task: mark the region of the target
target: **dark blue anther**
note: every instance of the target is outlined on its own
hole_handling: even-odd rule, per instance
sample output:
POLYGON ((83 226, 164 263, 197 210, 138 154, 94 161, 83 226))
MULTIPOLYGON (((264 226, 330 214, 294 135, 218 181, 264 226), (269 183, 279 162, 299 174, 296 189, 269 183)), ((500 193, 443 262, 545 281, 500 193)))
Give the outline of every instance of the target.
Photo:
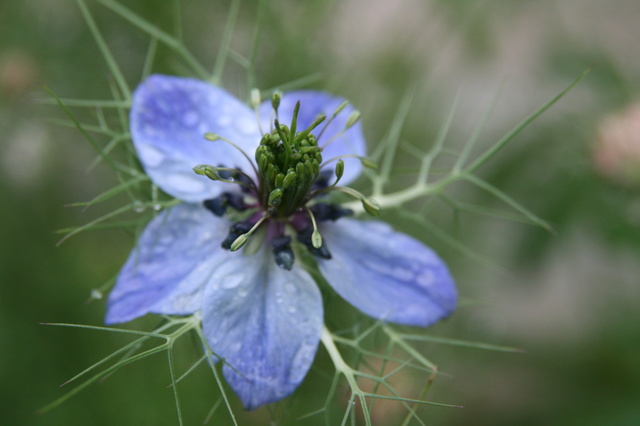
POLYGON ((225 214, 226 210, 226 205, 224 201, 223 197, 215 197, 217 198, 205 200, 203 203, 204 207, 211 211, 215 215, 221 217, 225 214))
MULTIPOLYGON (((236 182, 240 182, 245 185, 240 185, 240 190, 244 193, 249 193, 253 190, 251 189, 252 180, 246 175, 240 172, 243 171, 239 168, 237 168, 238 171, 225 170, 221 170, 217 171, 218 176, 222 179, 231 181, 236 182)), ((223 168, 223 165, 219 165, 218 167, 223 168)))
POLYGON ((345 216, 349 216, 353 214, 352 210, 344 208, 338 204, 333 204, 319 203, 314 205, 310 208, 317 222, 332 220, 330 221, 335 221, 345 216))
POLYGON ((293 251, 290 244, 291 242, 291 236, 279 236, 272 239, 273 252, 275 257, 275 261, 278 266, 282 268, 287 270, 291 270, 293 266, 295 258, 293 251))
POLYGON ((329 185, 329 181, 333 175, 333 171, 325 169, 320 171, 319 175, 313 184, 311 188, 313 190, 319 190, 327 188, 329 185))
POLYGON ((215 198, 203 201, 203 206, 209 210, 217 216, 222 217, 226 212, 227 207, 230 207, 238 211, 244 211, 247 207, 244 202, 244 198, 242 194, 228 192, 224 192, 219 196, 215 198))

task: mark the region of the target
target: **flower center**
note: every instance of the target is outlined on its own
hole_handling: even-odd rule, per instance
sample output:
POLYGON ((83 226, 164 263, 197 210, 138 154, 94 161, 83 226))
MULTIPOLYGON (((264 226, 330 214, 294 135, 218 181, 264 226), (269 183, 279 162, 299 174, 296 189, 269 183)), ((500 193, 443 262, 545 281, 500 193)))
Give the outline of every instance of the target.
MULTIPOLYGON (((216 198, 204 201, 204 206, 218 216, 227 216, 234 222, 222 244, 223 248, 235 251, 243 247, 258 230, 272 246, 275 262, 281 267, 291 271, 294 261, 294 253, 291 245, 294 240, 307 248, 314 255, 330 260, 331 255, 318 230, 317 222, 334 221, 353 212, 336 205, 309 201, 332 190, 337 190, 360 200, 368 213, 376 214, 379 209, 375 203, 356 191, 349 188, 336 186, 344 171, 344 163, 341 157, 330 159, 328 163, 336 161, 334 182, 329 186, 331 172, 325 168, 321 173, 323 165, 322 148, 334 140, 335 136, 321 147, 312 131, 327 119, 326 115, 320 115, 304 130, 298 132, 298 116, 300 101, 295 105, 291 122, 289 126, 280 123, 278 117, 279 95, 273 95, 272 104, 276 116, 271 130, 263 135, 254 155, 255 162, 254 169, 256 180, 240 169, 202 165, 194 167, 194 171, 213 180, 237 184, 242 192, 225 192, 216 198)), ((232 145, 251 161, 248 155, 232 142, 216 134, 207 133, 204 137, 211 141, 221 140, 232 145)), ((355 110, 349 118, 341 134, 355 124, 360 116, 355 110)), ((326 126, 347 106, 345 101, 336 110, 319 133, 321 136, 326 126)), ((366 167, 367 160, 357 156, 366 167)))
POLYGON ((264 135, 255 153, 255 158, 258 165, 260 198, 260 202, 263 207, 272 209, 272 218, 278 220, 285 219, 289 217, 306 204, 309 199, 310 191, 314 183, 320 174, 320 165, 322 161, 322 155, 315 136, 309 132, 312 128, 295 134, 295 120, 290 128, 276 121, 274 130, 270 133, 264 135))

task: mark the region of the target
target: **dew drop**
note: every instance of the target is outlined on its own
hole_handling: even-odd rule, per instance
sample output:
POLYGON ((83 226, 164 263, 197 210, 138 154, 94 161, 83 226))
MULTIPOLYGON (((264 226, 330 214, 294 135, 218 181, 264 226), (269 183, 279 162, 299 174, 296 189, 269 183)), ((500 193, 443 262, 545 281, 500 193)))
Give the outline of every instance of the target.
POLYGON ((287 293, 292 294, 296 293, 297 290, 295 285, 293 283, 289 282, 290 283, 285 284, 284 288, 287 293))
POLYGON ((141 202, 136 200, 133 204, 133 210, 137 213, 141 213, 145 211, 145 207, 141 202))
POLYGON ((102 299, 103 298, 103 294, 100 290, 94 289, 93 289, 90 294, 91 299, 98 300, 102 299))
POLYGON ((297 309, 294 305, 290 305, 288 308, 288 312, 291 314, 292 314, 296 313, 297 309))
POLYGON ((247 296, 248 295, 248 291, 246 287, 243 287, 238 290, 238 296, 239 296, 243 298, 247 296))
POLYGON ((222 284, 223 288, 228 289, 234 288, 238 286, 245 279, 245 275, 240 273, 236 274, 234 274, 226 277, 222 282, 222 284))
POLYGON ((156 211, 160 211, 162 208, 162 206, 161 205, 156 203, 156 204, 153 205, 153 209, 156 211))

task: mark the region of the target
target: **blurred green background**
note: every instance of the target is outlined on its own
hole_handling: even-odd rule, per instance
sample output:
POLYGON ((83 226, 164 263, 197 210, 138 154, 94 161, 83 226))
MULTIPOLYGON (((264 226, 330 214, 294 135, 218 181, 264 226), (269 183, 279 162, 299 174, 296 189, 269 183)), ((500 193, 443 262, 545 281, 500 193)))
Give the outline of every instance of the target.
MULTIPOLYGON (((460 101, 447 142, 453 149, 461 147, 500 89, 500 98, 480 141, 485 147, 573 81, 587 67, 594 66, 589 76, 479 171, 483 177, 553 225, 554 236, 540 228, 500 218, 437 208, 430 219, 442 230, 491 263, 463 254, 432 234, 397 223, 439 251, 451 266, 464 303, 451 319, 431 330, 436 335, 524 348, 523 355, 437 345, 424 346, 425 354, 447 374, 438 378, 427 399, 466 406, 461 409, 426 407, 419 411, 427 424, 458 425, 640 425, 640 261, 640 114, 632 109, 640 100, 640 3, 635 0, 585 1, 535 0, 530 2, 415 0, 272 1, 267 5, 257 61, 257 84, 263 90, 309 76, 307 87, 326 89, 349 99, 362 110, 364 130, 372 149, 383 138, 406 91, 415 90, 414 102, 401 138, 427 150, 458 93, 460 101)), ((67 208, 68 203, 87 200, 118 183, 107 166, 87 171, 95 153, 76 130, 48 124, 48 119, 64 117, 59 108, 36 101, 48 97, 43 86, 66 98, 110 99, 109 73, 75 1, 68 0, 25 0, 0 2, 0 272, 0 425, 140 425, 177 424, 166 358, 162 355, 126 368, 43 416, 35 412, 64 393, 57 386, 125 343, 127 337, 92 331, 43 326, 42 321, 102 325, 104 301, 87 302, 91 291, 114 278, 134 242, 129 232, 115 231, 82 233, 56 248, 57 229, 83 224, 110 210, 106 207, 91 209, 67 208)), ((212 68, 231 4, 226 1, 183 1, 184 42, 206 66, 212 68)), ((150 38, 98 3, 88 1, 89 8, 131 86, 138 82, 150 38)), ((203 369, 180 385, 186 424, 201 424, 219 394, 210 374, 203 369)), ((126 6, 170 32, 176 7, 173 1, 129 0, 126 6)), ((257 15, 256 1, 243 1, 231 46, 246 55, 257 15)), ((329 381, 314 370, 293 401, 311 411, 321 407, 329 381)), ((502 202, 461 184, 450 191, 453 199, 509 210, 502 202)), ((223 77, 223 86, 240 97, 247 97, 246 74, 230 59, 223 77)), ((159 48, 154 70, 179 75, 186 69, 167 48, 159 48)), ((267 424, 268 409, 244 414, 233 397, 243 424, 267 424)), ((396 424, 394 404, 374 424, 396 424)), ((396 158, 397 167, 416 164, 403 151, 396 158)), ((329 372, 326 356, 321 348, 317 363, 329 372)), ((147 317, 133 325, 149 329, 155 322, 147 317)), ((316 424, 321 418, 311 418, 294 424, 316 424)), ((229 424, 223 414, 210 424, 229 424)))

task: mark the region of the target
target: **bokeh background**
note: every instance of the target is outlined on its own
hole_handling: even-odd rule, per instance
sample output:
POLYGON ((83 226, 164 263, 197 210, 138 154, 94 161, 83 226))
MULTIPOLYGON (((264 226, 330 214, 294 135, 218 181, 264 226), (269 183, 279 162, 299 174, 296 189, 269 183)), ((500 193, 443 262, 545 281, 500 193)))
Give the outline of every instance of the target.
MULTIPOLYGON (((441 253, 457 278, 463 302, 455 316, 430 331, 435 335, 519 347, 526 352, 517 354, 431 344, 422 349, 446 374, 438 378, 427 399, 466 406, 461 409, 426 407, 419 412, 428 424, 462 425, 635 425, 640 423, 640 125, 640 3, 635 0, 529 1, 362 0, 320 1, 268 1, 257 60, 257 85, 267 89, 305 77, 305 87, 330 90, 352 100, 362 110, 364 130, 372 149, 383 138, 405 93, 414 91, 414 101, 401 138, 427 150, 458 94, 460 101, 447 142, 454 149, 463 145, 498 91, 501 95, 479 143, 486 147, 592 66, 590 75, 479 171, 481 177, 504 191, 551 224, 555 233, 500 217, 453 211, 444 206, 431 214, 434 224, 488 262, 461 252, 429 232, 408 229, 441 253)), ((63 115, 58 107, 38 102, 48 97, 43 86, 67 98, 110 99, 109 73, 75 1, 68 0, 25 0, 0 2, 0 425, 140 425, 177 424, 166 359, 163 355, 126 368, 42 416, 35 411, 63 394, 58 385, 125 343, 126 337, 93 331, 45 326, 42 321, 102 325, 104 301, 87 302, 91 291, 114 277, 134 242, 131 233, 117 230, 82 233, 56 248, 57 229, 83 224, 110 210, 108 205, 85 210, 64 205, 90 199, 118 182, 108 167, 88 168, 96 154, 77 131, 48 122, 63 115)), ((183 1, 184 42, 206 66, 212 67, 231 5, 228 1, 183 1)), ((150 38, 96 2, 87 3, 131 86, 138 82, 150 38)), ((204 368, 180 385, 186 424, 201 424, 219 393, 204 368)), ((176 8, 173 1, 129 0, 126 6, 170 32, 176 8)), ((232 47, 247 54, 258 11, 254 1, 241 3, 232 47)), ((326 379, 312 371, 295 400, 310 411, 323 405, 326 379)), ((450 192, 454 199, 509 211, 503 202, 461 184, 450 192)), ((243 68, 229 60, 222 86, 241 97, 248 95, 243 68)), ((160 48, 154 67, 157 72, 180 74, 186 69, 169 50, 160 48)), ((242 423, 267 424, 269 411, 240 414, 242 423)), ((376 424, 397 424, 394 404, 376 424)), ((401 150, 396 166, 413 165, 411 156, 401 150)), ((146 318, 133 326, 154 326, 154 319, 146 318)), ((318 365, 330 368, 321 349, 318 365)), ((223 414, 210 424, 229 424, 223 414)), ((294 424, 316 424, 312 418, 294 424)))

